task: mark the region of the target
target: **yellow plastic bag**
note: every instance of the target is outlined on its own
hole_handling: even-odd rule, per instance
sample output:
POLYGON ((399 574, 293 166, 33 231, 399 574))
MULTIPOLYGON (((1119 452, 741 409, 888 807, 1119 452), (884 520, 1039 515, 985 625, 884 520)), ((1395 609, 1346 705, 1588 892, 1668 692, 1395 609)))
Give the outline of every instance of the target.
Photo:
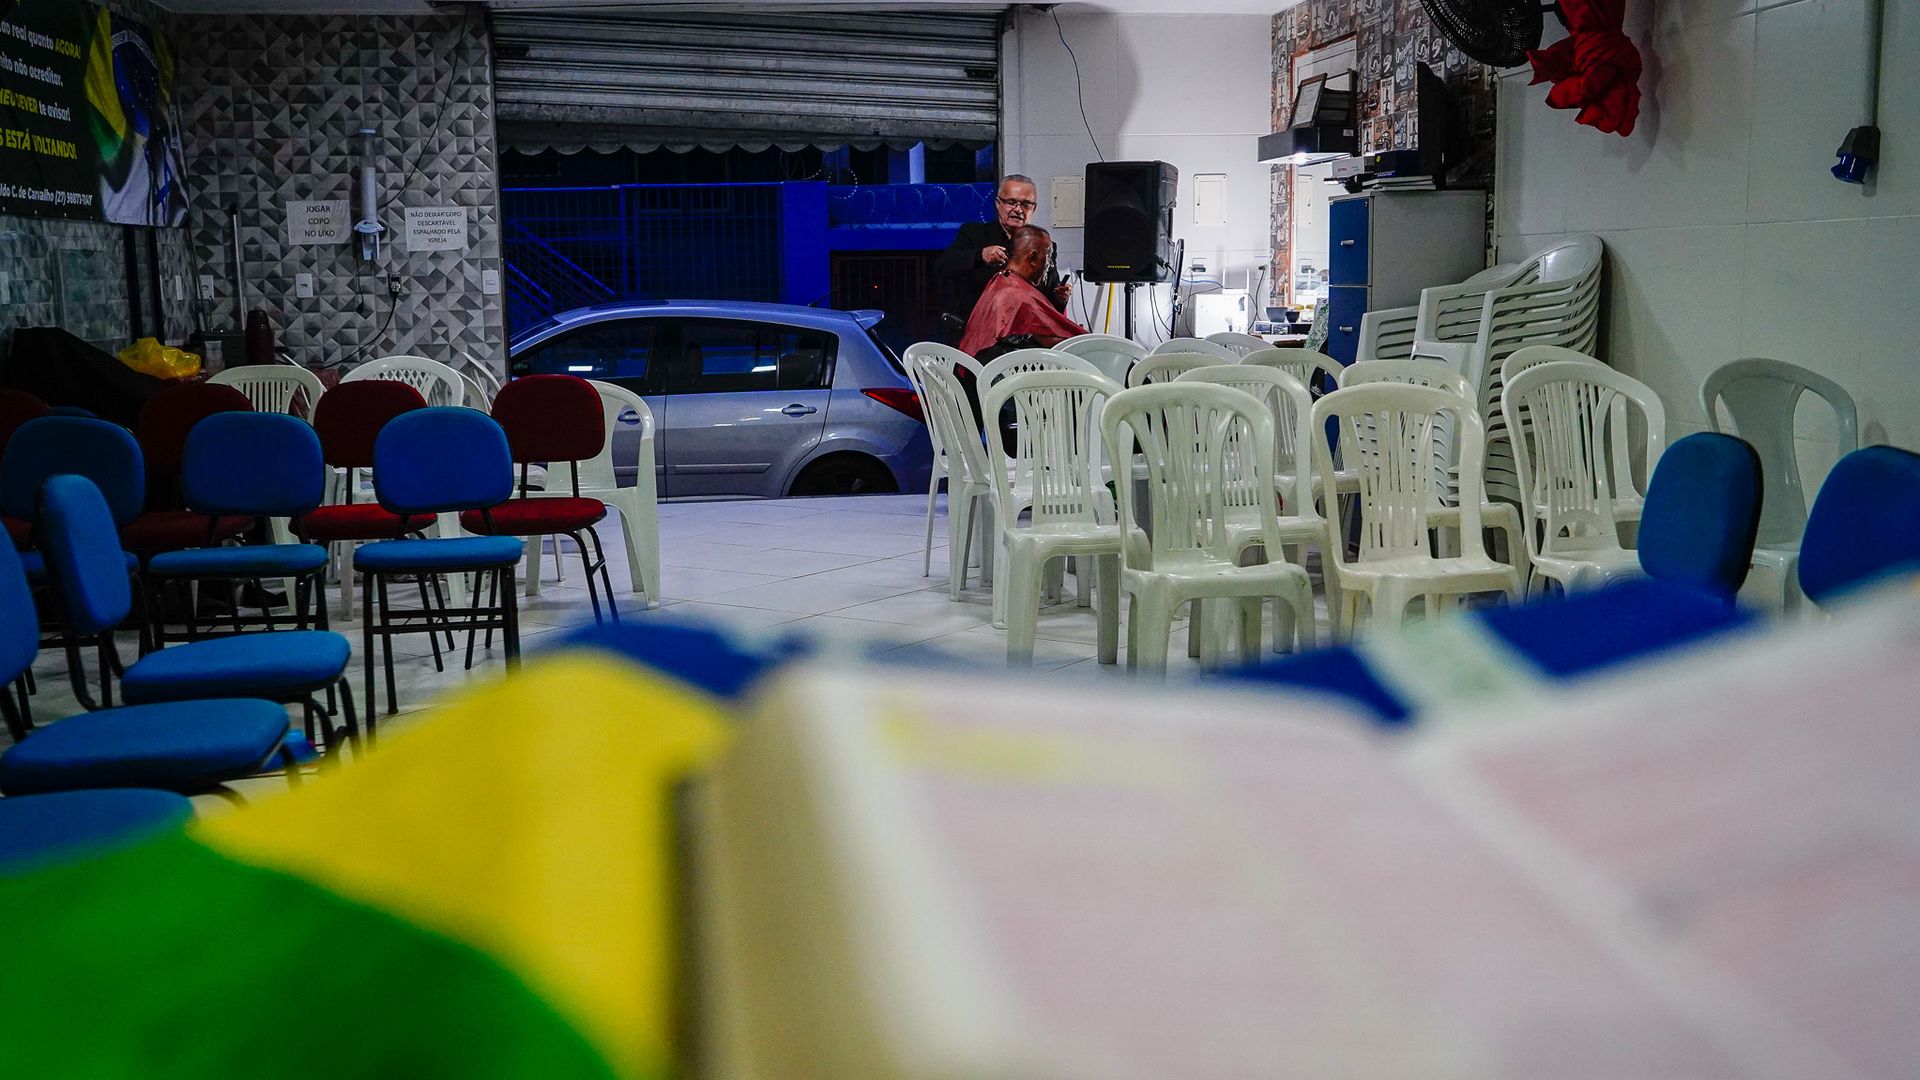
POLYGON ((178 379, 193 376, 200 371, 202 364, 200 355, 169 346, 163 346, 154 337, 143 337, 119 352, 117 357, 129 367, 139 372, 163 379, 178 379))

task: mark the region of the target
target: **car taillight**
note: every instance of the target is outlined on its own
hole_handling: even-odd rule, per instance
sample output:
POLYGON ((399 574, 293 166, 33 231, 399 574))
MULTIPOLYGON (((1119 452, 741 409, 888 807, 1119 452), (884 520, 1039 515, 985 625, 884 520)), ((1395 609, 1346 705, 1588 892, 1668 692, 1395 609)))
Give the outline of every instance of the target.
POLYGON ((860 391, 865 395, 918 421, 924 422, 924 416, 920 402, 916 393, 910 389, 891 387, 889 388, 868 388, 860 391))

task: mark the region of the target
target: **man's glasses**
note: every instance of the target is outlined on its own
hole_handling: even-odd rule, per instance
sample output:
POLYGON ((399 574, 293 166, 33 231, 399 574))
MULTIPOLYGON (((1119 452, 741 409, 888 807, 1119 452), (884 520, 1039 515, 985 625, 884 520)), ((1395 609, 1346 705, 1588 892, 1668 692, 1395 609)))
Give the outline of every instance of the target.
POLYGON ((1015 200, 1003 198, 996 198, 997 202, 1010 208, 1017 209, 1029 213, 1033 212, 1037 207, 1037 203, 1030 200, 1015 200))

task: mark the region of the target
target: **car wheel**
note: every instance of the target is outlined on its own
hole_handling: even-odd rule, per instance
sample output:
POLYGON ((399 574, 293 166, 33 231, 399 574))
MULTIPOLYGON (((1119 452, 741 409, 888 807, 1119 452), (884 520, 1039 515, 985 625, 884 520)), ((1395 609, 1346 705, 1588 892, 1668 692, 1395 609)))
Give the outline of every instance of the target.
POLYGON ((815 496, 896 493, 898 489, 891 472, 879 461, 860 454, 843 454, 824 458, 808 465, 794 481, 789 493, 793 496, 815 496))

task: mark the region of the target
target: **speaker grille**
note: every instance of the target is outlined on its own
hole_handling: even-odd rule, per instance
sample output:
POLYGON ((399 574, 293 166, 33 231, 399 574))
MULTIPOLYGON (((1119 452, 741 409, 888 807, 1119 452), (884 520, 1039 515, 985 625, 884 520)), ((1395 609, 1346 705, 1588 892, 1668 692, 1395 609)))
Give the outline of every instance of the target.
POLYGON ((1167 267, 1177 172, 1165 162, 1107 162, 1088 165, 1086 175, 1088 213, 1085 242, 1087 279, 1096 282, 1147 282, 1163 280, 1167 267))

